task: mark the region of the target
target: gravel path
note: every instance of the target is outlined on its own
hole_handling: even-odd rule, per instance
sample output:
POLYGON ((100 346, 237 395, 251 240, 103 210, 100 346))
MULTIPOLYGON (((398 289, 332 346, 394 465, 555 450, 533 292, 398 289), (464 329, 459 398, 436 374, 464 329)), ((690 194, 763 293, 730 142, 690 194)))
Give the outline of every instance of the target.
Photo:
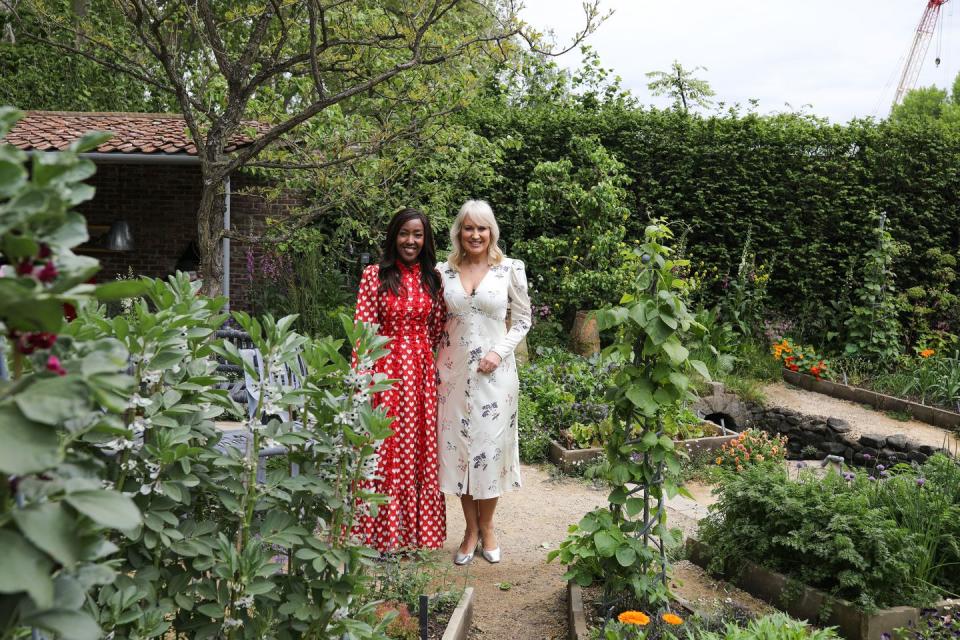
POLYGON ((868 434, 890 435, 903 434, 914 441, 936 447, 946 447, 953 451, 960 451, 960 440, 955 433, 915 420, 902 421, 892 418, 885 414, 853 402, 839 399, 789 386, 782 382, 763 386, 763 392, 766 396, 768 406, 779 406, 806 414, 845 419, 852 427, 851 433, 859 435, 868 434))
MULTIPOLYGON (((499 502, 496 520, 503 556, 502 563, 493 566, 478 556, 468 567, 455 567, 450 560, 463 535, 463 519, 458 500, 447 495, 447 521, 448 535, 441 562, 449 562, 450 578, 474 586, 477 596, 471 639, 559 640, 566 637, 566 587, 562 577, 566 570, 556 561, 546 564, 546 554, 566 538, 568 526, 578 521, 588 510, 606 504, 607 490, 596 488, 580 480, 552 476, 546 467, 523 466, 524 488, 507 494, 499 502)), ((731 598, 746 608, 758 612, 768 610, 766 606, 728 584, 715 581, 687 561, 675 565, 671 587, 682 599, 709 607, 731 598)), ((703 507, 686 498, 668 504, 670 524, 690 533, 696 529, 696 518, 703 513, 703 507)), ((708 502, 709 488, 699 486, 696 492, 708 502)))

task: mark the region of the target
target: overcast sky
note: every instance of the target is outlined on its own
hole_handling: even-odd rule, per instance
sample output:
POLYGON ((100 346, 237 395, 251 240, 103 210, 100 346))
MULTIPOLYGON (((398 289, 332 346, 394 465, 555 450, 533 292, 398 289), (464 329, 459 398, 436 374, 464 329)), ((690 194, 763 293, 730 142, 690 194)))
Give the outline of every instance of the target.
MULTIPOLYGON (((603 8, 616 11, 587 41, 599 54, 604 66, 612 69, 643 103, 667 105, 667 99, 650 97, 645 73, 652 70, 667 70, 675 58, 685 67, 704 66, 697 76, 710 82, 719 99, 729 104, 757 98, 762 113, 801 108, 837 122, 864 116, 886 117, 908 51, 927 0, 664 0, 602 0, 603 8)), ((960 68, 960 0, 950 0, 941 11, 942 32, 934 35, 917 86, 949 87, 960 68), (934 63, 939 41, 942 62, 938 69, 934 63)), ((582 22, 581 0, 527 0, 521 17, 540 30, 554 29, 559 43, 570 37, 582 22)), ((576 67, 580 54, 570 53, 558 59, 563 66, 576 67)))

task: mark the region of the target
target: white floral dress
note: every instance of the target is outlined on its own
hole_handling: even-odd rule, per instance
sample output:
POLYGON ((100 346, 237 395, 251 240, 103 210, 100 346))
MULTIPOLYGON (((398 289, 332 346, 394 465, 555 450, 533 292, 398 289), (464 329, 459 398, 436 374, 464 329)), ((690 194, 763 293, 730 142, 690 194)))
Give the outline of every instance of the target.
POLYGON ((491 267, 472 295, 465 290, 458 271, 446 262, 437 265, 443 279, 447 314, 445 334, 441 339, 437 360, 439 376, 438 401, 438 443, 440 488, 443 492, 458 495, 470 495, 475 499, 494 498, 521 485, 517 430, 519 383, 514 350, 530 328, 531 316, 524 263, 505 257, 500 264, 491 267), (491 350, 501 356, 502 362, 492 374, 483 374, 476 370, 480 361, 491 350), (511 327, 507 329, 505 320, 510 309, 511 327))

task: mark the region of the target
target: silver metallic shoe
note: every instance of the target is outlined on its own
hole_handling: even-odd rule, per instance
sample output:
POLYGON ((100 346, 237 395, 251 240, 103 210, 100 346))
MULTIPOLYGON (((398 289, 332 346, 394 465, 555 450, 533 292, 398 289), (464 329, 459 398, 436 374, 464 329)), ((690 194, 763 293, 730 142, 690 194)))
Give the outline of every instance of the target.
POLYGON ((477 544, 471 552, 466 554, 461 554, 458 549, 454 557, 454 564, 460 566, 468 564, 473 560, 475 553, 478 548, 481 548, 479 540, 478 540, 477 544))
POLYGON ((499 563, 501 559, 501 547, 496 547, 498 548, 488 551, 481 548, 481 552, 484 559, 493 564, 499 563))

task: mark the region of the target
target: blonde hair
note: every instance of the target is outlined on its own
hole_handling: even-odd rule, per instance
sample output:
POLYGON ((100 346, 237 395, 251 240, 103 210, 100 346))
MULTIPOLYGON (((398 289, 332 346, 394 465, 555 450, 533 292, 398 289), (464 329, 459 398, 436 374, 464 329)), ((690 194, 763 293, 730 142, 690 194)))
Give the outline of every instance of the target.
POLYGON ((499 236, 499 227, 490 205, 485 200, 468 200, 461 207, 450 228, 451 250, 448 259, 448 263, 455 268, 459 267, 463 260, 465 253, 460 241, 460 237, 464 221, 468 216, 477 224, 488 226, 490 230, 490 243, 488 249, 488 261, 490 265, 497 265, 503 260, 504 254, 498 246, 499 236))

